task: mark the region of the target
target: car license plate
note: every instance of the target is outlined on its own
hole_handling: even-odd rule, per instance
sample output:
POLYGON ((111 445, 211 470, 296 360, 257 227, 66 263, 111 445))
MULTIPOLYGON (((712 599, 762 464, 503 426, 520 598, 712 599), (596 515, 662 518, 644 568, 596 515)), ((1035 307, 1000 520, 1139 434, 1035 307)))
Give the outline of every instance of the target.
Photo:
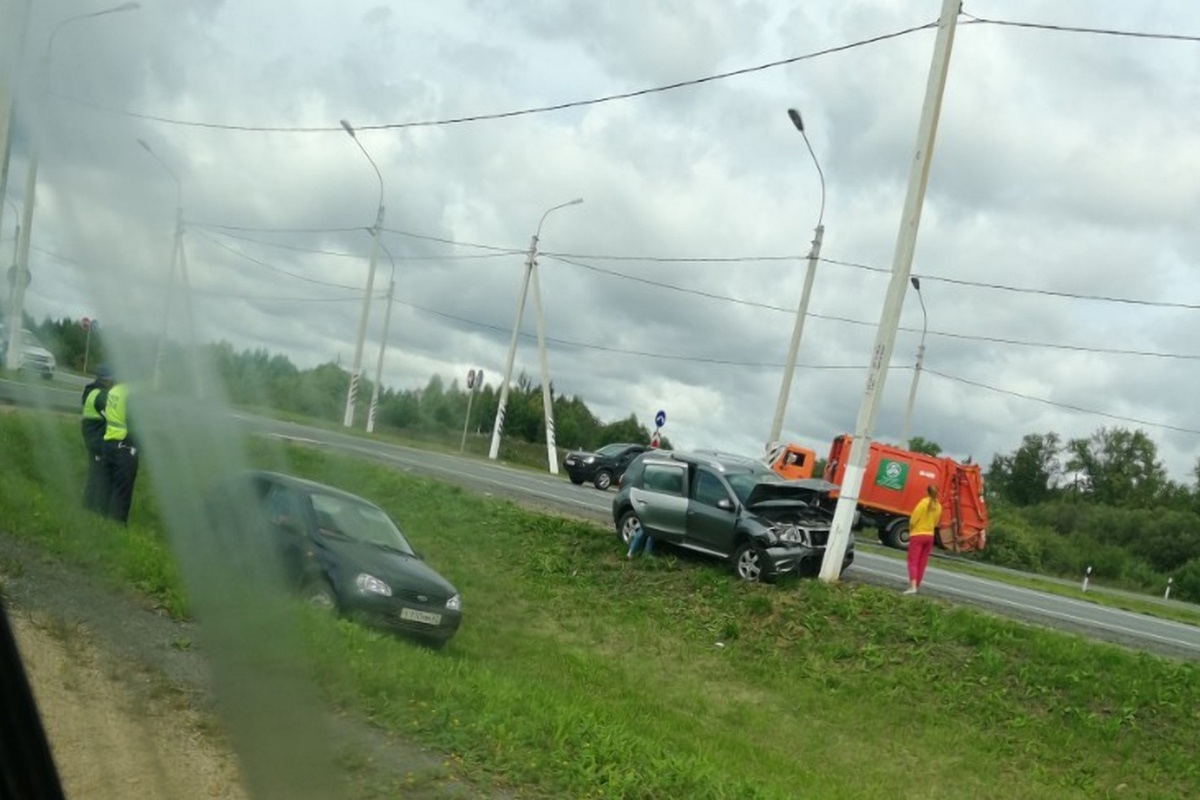
POLYGON ((440 614, 408 608, 402 608, 400 612, 400 619, 409 620, 431 625, 440 625, 442 618, 440 614))

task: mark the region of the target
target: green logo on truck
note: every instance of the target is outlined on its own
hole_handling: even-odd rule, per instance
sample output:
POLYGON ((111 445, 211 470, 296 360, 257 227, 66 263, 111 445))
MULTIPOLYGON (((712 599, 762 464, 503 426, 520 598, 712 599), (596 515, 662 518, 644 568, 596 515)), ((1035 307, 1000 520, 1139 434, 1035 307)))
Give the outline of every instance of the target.
POLYGON ((908 464, 898 461, 885 458, 881 460, 875 478, 875 484, 884 488, 898 491, 902 490, 907 480, 908 464))

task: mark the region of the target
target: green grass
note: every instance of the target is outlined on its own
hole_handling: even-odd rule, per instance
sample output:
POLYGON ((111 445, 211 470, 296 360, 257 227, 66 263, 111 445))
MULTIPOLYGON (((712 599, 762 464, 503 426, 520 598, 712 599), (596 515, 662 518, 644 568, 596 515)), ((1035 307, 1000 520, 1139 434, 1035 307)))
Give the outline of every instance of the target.
MULTIPOLYGON (((1093 582, 1091 591, 1085 592, 1080 588, 1032 575, 1021 575, 1000 569, 991 569, 959 559, 935 559, 931 563, 939 569, 971 575, 1006 584, 1039 591, 1104 606, 1194 625, 1200 625, 1200 608, 1191 608, 1182 604, 1169 604, 1150 597, 1141 599, 1120 591, 1110 592, 1093 582)), ((871 552, 899 560, 904 559, 906 554, 891 547, 871 547, 871 552)), ((860 541, 873 542, 876 538, 872 532, 865 532, 860 541)))
MULTIPOLYGON (((1200 668, 1136 653, 869 586, 830 587, 815 581, 790 581, 777 586, 743 586, 719 565, 665 556, 625 562, 609 528, 538 515, 449 486, 314 449, 253 447, 256 460, 285 459, 291 472, 350 489, 380 504, 402 522, 416 546, 464 595, 465 627, 445 651, 436 652, 347 623, 305 618, 314 671, 329 699, 395 732, 448 753, 463 773, 551 798, 1151 798, 1200 796, 1200 768, 1193 754, 1200 721, 1200 668)), ((144 494, 134 512, 147 520, 146 543, 90 549, 85 543, 121 531, 70 533, 77 520, 57 495, 69 487, 39 482, 36 456, 21 449, 0 480, 0 511, 13 532, 115 575, 141 580, 149 592, 178 592, 169 552, 151 529, 153 506, 144 494), (30 506, 16 496, 23 492, 43 498, 30 506)), ((24 435, 29 440, 28 417, 0 416, 0 445, 24 435)))

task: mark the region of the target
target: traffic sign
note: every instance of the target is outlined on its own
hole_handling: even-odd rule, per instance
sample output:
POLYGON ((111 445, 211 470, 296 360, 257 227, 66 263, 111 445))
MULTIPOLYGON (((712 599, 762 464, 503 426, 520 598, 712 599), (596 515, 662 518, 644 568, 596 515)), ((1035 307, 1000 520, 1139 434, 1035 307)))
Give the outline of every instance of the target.
POLYGON ((467 389, 473 389, 475 384, 476 376, 476 372, 473 368, 468 371, 467 382, 467 389))
POLYGON ((655 430, 652 435, 650 446, 652 449, 656 449, 660 448, 660 436, 659 431, 655 430))
POLYGON ((664 410, 659 410, 656 415, 655 422, 657 427, 661 427, 665 424, 666 418, 666 414, 664 410))
POLYGON ((476 380, 475 382, 477 387, 482 388, 484 383, 484 371, 481 369, 476 372, 476 380))
POLYGON ((91 327, 91 320, 87 317, 83 317, 81 320, 81 325, 84 331, 89 331, 91 327))

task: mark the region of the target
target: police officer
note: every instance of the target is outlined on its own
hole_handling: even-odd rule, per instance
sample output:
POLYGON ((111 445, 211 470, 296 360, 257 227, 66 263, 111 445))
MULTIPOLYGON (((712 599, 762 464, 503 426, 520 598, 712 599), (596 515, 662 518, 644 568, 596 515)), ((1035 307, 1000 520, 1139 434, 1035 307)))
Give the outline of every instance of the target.
POLYGON ((131 428, 128 404, 129 384, 120 381, 109 389, 104 409, 105 425, 103 448, 103 463, 108 495, 105 512, 107 516, 123 524, 127 523, 133 492, 138 470, 138 447, 131 428))
POLYGON ((83 391, 81 419, 81 432, 88 455, 88 465, 83 501, 84 509, 98 513, 106 513, 108 493, 103 462, 103 446, 105 430, 104 408, 108 391, 112 385, 112 376, 109 368, 103 365, 97 368, 94 381, 88 384, 83 391))

